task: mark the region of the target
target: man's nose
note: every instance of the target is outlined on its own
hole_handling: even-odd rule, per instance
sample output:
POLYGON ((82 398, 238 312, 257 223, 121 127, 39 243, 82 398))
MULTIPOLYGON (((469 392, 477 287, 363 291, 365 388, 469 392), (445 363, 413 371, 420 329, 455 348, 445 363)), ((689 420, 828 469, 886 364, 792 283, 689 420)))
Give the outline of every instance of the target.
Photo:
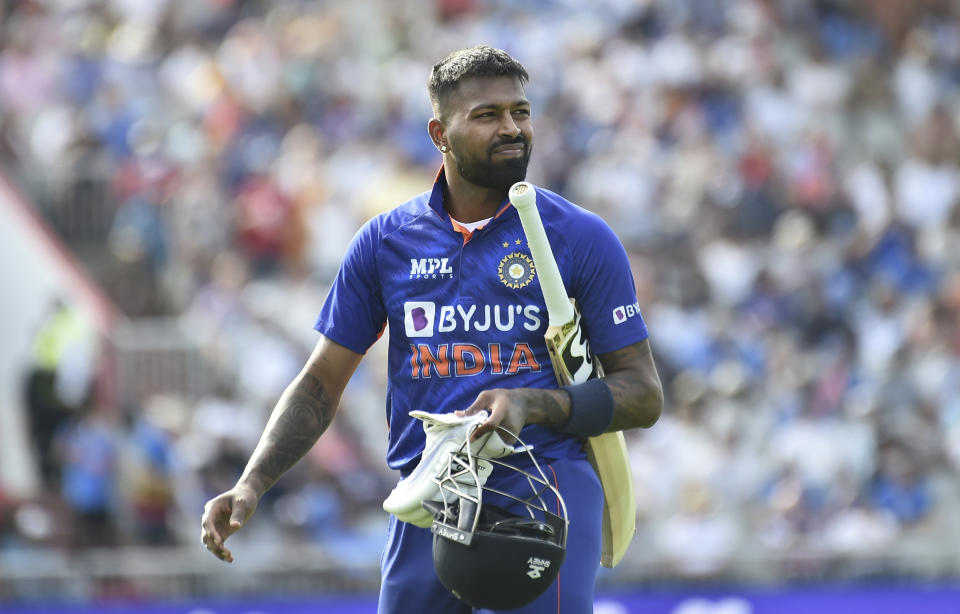
POLYGON ((501 123, 500 128, 500 134, 504 136, 515 138, 522 132, 510 114, 507 114, 505 118, 501 123))

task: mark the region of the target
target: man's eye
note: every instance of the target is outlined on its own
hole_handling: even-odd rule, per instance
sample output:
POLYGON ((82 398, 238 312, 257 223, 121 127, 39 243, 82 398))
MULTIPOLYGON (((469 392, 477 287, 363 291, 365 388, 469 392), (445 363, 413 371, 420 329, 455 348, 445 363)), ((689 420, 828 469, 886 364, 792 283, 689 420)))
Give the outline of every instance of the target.
POLYGON ((521 110, 515 110, 513 114, 523 116, 529 116, 531 111, 523 109, 519 109, 521 110))

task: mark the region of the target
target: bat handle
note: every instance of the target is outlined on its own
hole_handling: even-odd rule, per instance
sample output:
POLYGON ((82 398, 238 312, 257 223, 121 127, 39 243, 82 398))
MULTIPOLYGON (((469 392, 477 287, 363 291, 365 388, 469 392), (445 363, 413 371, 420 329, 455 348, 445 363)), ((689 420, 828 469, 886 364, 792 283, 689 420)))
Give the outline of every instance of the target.
POLYGON ((548 314, 550 325, 562 325, 574 318, 574 309, 569 298, 561 276, 537 206, 536 188, 532 184, 525 182, 517 182, 510 188, 508 195, 511 202, 518 212, 536 269, 548 314))

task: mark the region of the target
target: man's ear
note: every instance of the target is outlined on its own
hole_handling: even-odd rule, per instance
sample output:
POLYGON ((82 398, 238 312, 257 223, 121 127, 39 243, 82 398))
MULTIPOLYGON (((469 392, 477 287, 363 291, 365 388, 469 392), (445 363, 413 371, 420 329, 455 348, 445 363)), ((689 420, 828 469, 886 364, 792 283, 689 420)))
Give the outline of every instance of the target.
POLYGON ((434 117, 429 120, 428 125, 428 133, 435 146, 442 152, 446 152, 448 148, 448 143, 446 137, 446 130, 442 121, 434 117))

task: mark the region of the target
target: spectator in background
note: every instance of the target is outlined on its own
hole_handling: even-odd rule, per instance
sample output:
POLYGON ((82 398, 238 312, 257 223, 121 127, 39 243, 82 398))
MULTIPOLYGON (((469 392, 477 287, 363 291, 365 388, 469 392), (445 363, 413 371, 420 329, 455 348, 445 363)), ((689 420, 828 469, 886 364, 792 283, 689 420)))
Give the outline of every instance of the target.
POLYGON ((116 426, 103 409, 87 409, 78 413, 57 432, 55 445, 57 456, 61 462, 61 493, 71 513, 70 536, 70 546, 77 550, 93 547, 104 547, 118 544, 116 520, 119 434, 116 426))
POLYGON ((905 446, 891 440, 880 447, 878 470, 871 480, 869 491, 869 499, 876 508, 885 511, 901 525, 915 525, 927 518, 931 511, 931 496, 928 481, 913 458, 908 455, 905 446))
POLYGON ((126 435, 121 454, 122 462, 117 474, 129 500, 123 503, 128 507, 133 538, 138 542, 154 546, 175 544, 174 533, 170 527, 175 507, 175 479, 177 470, 174 443, 184 430, 188 411, 182 400, 169 396, 157 395, 148 400, 143 409, 130 416, 132 423, 126 435))
POLYGON ((59 466, 52 453, 52 444, 57 430, 73 414, 86 408, 91 399, 93 379, 97 361, 96 336, 91 324, 75 309, 57 298, 51 306, 33 339, 33 360, 25 376, 25 399, 29 412, 30 426, 42 478, 48 486, 56 486, 59 476, 59 466))

